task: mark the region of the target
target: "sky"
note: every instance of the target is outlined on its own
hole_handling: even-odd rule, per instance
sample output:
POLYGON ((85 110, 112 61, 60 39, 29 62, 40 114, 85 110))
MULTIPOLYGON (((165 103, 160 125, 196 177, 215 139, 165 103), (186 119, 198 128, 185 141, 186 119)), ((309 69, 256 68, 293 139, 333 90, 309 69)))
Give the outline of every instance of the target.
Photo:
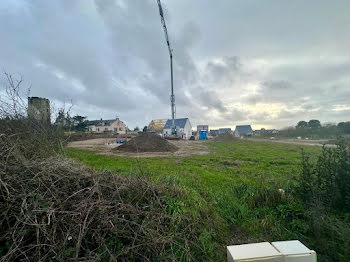
MULTIPOLYGON (((346 0, 277 0, 266 1, 258 0, 162 0, 163 8, 174 56, 174 84, 176 104, 176 114, 178 118, 189 117, 193 127, 199 124, 208 124, 210 128, 227 127, 249 123, 255 128, 281 128, 295 125, 301 120, 319 119, 322 123, 331 122, 350 121, 350 1, 346 0)), ((53 106, 69 108, 72 103, 71 114, 87 116, 89 120, 121 118, 130 128, 147 125, 152 119, 165 119, 171 117, 170 96, 170 72, 169 57, 156 0, 0 0, 0 69, 18 78, 23 77, 23 87, 30 87, 31 95, 49 98, 53 106)), ((1 74, 0 93, 4 91, 4 78, 1 74)))

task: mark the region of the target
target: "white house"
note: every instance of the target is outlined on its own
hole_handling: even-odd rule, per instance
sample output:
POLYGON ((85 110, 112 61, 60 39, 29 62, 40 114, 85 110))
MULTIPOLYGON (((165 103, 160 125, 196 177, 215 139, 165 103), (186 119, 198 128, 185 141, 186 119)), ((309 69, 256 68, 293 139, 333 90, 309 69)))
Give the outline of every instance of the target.
MULTIPOLYGON (((185 139, 189 139, 192 135, 192 126, 188 118, 182 118, 178 119, 175 119, 175 126, 177 131, 177 135, 182 136, 184 140, 185 139)), ((164 127, 163 134, 163 136, 167 136, 171 135, 172 131, 171 129, 172 125, 172 121, 170 118, 166 123, 164 127)))
POLYGON ((90 121, 88 122, 88 126, 87 128, 89 132, 98 133, 111 133, 126 134, 126 125, 118 118, 110 120, 96 120, 90 121))

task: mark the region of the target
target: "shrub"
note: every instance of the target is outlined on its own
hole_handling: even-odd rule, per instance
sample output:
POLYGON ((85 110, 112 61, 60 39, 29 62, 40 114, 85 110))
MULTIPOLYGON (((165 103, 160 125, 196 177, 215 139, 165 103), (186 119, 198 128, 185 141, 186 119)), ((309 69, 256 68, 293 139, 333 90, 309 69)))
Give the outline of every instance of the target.
MULTIPOLYGON (((207 253, 200 245, 201 241, 213 242, 210 234, 202 235, 205 226, 201 220, 194 218, 189 212, 182 212, 180 216, 173 216, 169 211, 169 205, 166 199, 176 199, 186 194, 182 191, 155 184, 139 178, 126 178, 107 172, 95 173, 89 169, 62 158, 51 158, 39 161, 33 161, 24 166, 10 166, 5 173, 1 172, 0 195, 0 244, 2 248, 0 261, 17 261, 21 260, 40 261, 67 261, 71 259, 94 261, 174 261, 181 260, 185 261, 208 260, 216 256, 214 252, 207 253)), ((210 214, 204 213, 204 217, 212 218, 210 214)), ((5 166, 1 162, 0 167, 2 171, 5 166)))
POLYGON ((302 158, 302 171, 297 190, 302 200, 306 203, 311 203, 320 202, 327 207, 343 211, 350 212, 350 146, 346 145, 342 140, 339 140, 336 148, 328 148, 324 147, 320 156, 319 155, 316 163, 311 163, 310 159, 303 151, 302 158))
POLYGON ((350 205, 350 147, 341 139, 339 139, 335 148, 329 148, 323 147, 321 154, 317 157, 316 161, 311 161, 309 156, 302 152, 302 170, 294 194, 295 199, 300 201, 304 207, 305 222, 307 223, 307 231, 300 237, 306 240, 319 254, 319 261, 349 261, 350 257, 350 225, 349 221, 350 205))

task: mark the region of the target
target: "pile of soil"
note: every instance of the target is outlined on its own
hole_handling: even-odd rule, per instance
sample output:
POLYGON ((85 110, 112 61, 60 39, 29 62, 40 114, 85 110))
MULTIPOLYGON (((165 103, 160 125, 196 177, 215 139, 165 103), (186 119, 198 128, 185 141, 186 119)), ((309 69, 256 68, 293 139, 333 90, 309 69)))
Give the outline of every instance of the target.
POLYGON ((143 133, 126 143, 116 148, 115 149, 115 150, 127 152, 174 152, 178 150, 178 148, 163 138, 156 134, 152 133, 143 133))
POLYGON ((229 142, 236 141, 239 139, 233 135, 229 133, 223 133, 225 134, 221 134, 214 139, 214 141, 221 142, 229 142))

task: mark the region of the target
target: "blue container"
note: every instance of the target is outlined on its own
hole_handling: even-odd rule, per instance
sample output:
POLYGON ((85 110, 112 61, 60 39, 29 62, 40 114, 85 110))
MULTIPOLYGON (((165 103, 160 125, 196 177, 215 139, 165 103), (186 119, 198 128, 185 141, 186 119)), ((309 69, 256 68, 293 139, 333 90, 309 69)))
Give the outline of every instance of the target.
POLYGON ((203 130, 201 131, 200 132, 200 140, 207 140, 208 139, 207 136, 207 131, 203 130))

